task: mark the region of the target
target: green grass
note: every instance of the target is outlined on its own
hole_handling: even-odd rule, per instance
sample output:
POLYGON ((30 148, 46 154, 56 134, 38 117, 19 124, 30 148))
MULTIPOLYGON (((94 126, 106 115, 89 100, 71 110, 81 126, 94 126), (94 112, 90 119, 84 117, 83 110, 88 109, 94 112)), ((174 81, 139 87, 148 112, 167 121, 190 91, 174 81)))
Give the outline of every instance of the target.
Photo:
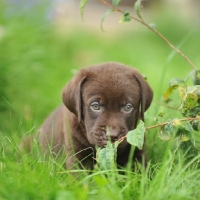
POLYGON ((170 151, 166 151, 163 159, 156 164, 150 164, 147 170, 145 171, 141 169, 140 173, 124 170, 124 175, 120 175, 114 170, 94 170, 91 174, 87 174, 83 171, 78 171, 74 177, 67 171, 63 169, 62 162, 58 162, 51 157, 45 160, 38 154, 29 155, 25 154, 17 161, 13 160, 13 156, 4 155, 1 162, 0 181, 1 179, 0 196, 1 199, 61 199, 100 199, 104 198, 109 199, 153 199, 199 199, 199 182, 200 174, 196 162, 199 158, 199 156, 188 162, 186 162, 185 156, 180 153, 175 154, 171 154, 170 151))
MULTIPOLYGON (((47 12, 45 7, 32 7, 28 12, 22 11, 20 7, 13 12, 9 11, 9 6, 0 1, 0 24, 5 35, 0 36, 0 199, 54 199, 58 200, 67 199, 128 199, 175 199, 199 199, 199 185, 200 171, 198 166, 199 156, 195 157, 186 152, 173 152, 173 144, 159 139, 155 129, 146 132, 147 140, 147 152, 150 162, 148 169, 139 173, 128 171, 124 168, 125 175, 121 175, 114 171, 102 171, 95 169, 90 175, 82 171, 75 176, 71 176, 63 167, 64 160, 58 161, 51 157, 45 158, 38 151, 20 156, 17 151, 21 138, 28 134, 34 134, 37 129, 47 115, 57 106, 62 103, 61 96, 62 87, 73 77, 75 71, 86 66, 108 61, 121 62, 138 68, 142 73, 147 75, 149 84, 153 87, 155 100, 162 101, 162 94, 167 87, 170 80, 176 77, 184 78, 192 69, 180 56, 176 55, 167 61, 171 50, 163 41, 144 27, 140 27, 135 31, 134 23, 129 25, 134 29, 121 31, 117 34, 112 32, 101 33, 101 30, 88 30, 87 28, 73 27, 73 31, 58 31, 56 26, 49 20, 45 18, 47 12)), ((191 24, 180 23, 179 19, 173 16, 161 15, 157 23, 157 28, 177 46, 187 37, 190 30, 194 30, 180 48, 197 66, 200 62, 199 49, 199 40, 200 29, 191 24)), ((154 117, 160 111, 166 111, 165 119, 181 115, 173 110, 169 110, 152 102, 151 107, 146 114, 146 127, 155 124, 154 117)), ((177 106, 177 96, 175 96, 177 106)))

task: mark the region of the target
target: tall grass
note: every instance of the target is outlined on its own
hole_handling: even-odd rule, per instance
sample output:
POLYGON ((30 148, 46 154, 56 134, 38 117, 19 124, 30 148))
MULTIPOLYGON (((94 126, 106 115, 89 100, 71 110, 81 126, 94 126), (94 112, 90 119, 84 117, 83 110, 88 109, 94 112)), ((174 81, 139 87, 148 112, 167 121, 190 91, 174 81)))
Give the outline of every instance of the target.
MULTIPOLYGON (((39 3, 26 7, 27 4, 12 4, 16 1, 0 1, 0 26, 3 31, 0 35, 0 199, 54 199, 58 200, 67 199, 142 199, 199 199, 199 179, 198 156, 191 159, 187 151, 174 153, 169 142, 161 141, 157 135, 157 130, 147 131, 147 151, 150 163, 146 171, 137 166, 140 173, 128 171, 124 168, 122 174, 113 169, 109 171, 100 171, 97 167, 91 174, 80 170, 74 177, 63 168, 64 158, 57 160, 51 156, 46 158, 40 154, 37 148, 29 154, 18 155, 18 148, 21 138, 28 134, 34 134, 39 126, 52 109, 61 103, 61 90, 79 68, 106 61, 118 61, 136 67, 143 73, 147 75, 149 83, 154 91, 155 100, 162 100, 161 96, 171 78, 178 77, 184 78, 190 70, 189 66, 177 55, 165 65, 168 56, 172 51, 154 35, 145 29, 140 29, 136 32, 133 25, 133 30, 111 33, 99 34, 95 31, 77 27, 69 32, 63 31, 61 35, 53 19, 48 18, 49 8, 39 3), (162 80, 160 80, 160 74, 166 69, 162 80)), ((165 22, 159 27, 164 35, 170 38, 175 45, 180 43, 187 34, 191 26, 181 25, 176 19, 171 20, 163 15, 161 19, 165 22), (173 33, 173 29, 180 30, 173 33), (167 27, 175 27, 170 29, 167 27)), ((196 29, 180 48, 197 64, 200 62, 199 51, 199 37, 200 29, 196 29)), ((161 110, 167 111, 167 118, 176 115, 175 111, 169 111, 153 103, 151 107, 146 114, 146 125, 153 125, 155 114, 161 110)))
POLYGON ((49 157, 43 160, 43 156, 37 153, 25 154, 17 161, 15 156, 5 154, 1 157, 0 170, 0 178, 1 182, 0 191, 0 198, 3 199, 65 199, 100 199, 104 198, 109 199, 139 199, 143 200, 160 199, 198 199, 200 194, 198 189, 199 187, 200 171, 197 164, 200 156, 195 157, 189 162, 184 158, 188 155, 182 153, 172 154, 170 151, 170 146, 168 146, 163 159, 155 164, 149 164, 148 168, 144 170, 138 166, 138 172, 130 172, 125 169, 120 171, 124 173, 123 175, 115 170, 100 170, 97 168, 91 173, 81 170, 77 170, 74 176, 63 168, 63 160, 59 162, 52 157, 49 157))

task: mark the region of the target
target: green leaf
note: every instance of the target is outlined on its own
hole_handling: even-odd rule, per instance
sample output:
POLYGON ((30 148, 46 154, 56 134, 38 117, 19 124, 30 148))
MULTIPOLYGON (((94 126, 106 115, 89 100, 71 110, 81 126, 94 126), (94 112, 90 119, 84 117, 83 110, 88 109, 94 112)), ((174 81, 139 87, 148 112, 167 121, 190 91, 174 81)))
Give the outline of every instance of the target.
POLYGON ((157 122, 159 121, 159 117, 163 117, 165 114, 165 112, 159 112, 154 119, 154 121, 158 121, 157 122))
POLYGON ((192 139, 194 147, 200 151, 200 132, 199 131, 195 131, 193 132, 192 133, 192 139))
POLYGON ((194 85, 200 85, 200 77, 198 75, 200 72, 200 70, 194 70, 193 73, 192 80, 194 85))
POLYGON ((164 127, 160 127, 158 134, 159 138, 162 140, 166 140, 167 141, 171 139, 171 135, 170 132, 166 132, 164 129, 164 127))
POLYGON ((156 115, 159 117, 163 117, 165 114, 165 112, 160 112, 156 115))
MULTIPOLYGON (((198 85, 194 86, 196 87, 195 94, 197 94, 197 95, 200 100, 200 86, 198 85)), ((197 102, 200 104, 200 101, 197 102)))
POLYGON ((172 137, 178 139, 178 141, 183 142, 187 141, 191 139, 191 134, 193 131, 192 125, 188 122, 183 122, 176 118, 168 121, 170 122, 164 126, 160 128, 159 133, 159 135, 160 139, 165 140, 170 140, 171 138, 172 137))
POLYGON ((179 87, 175 86, 173 87, 168 87, 166 91, 164 92, 163 96, 165 101, 168 101, 169 100, 169 96, 173 93, 172 92, 178 88, 179 87))
POLYGON ((165 133, 166 133, 171 136, 174 135, 176 130, 175 129, 175 122, 172 121, 174 120, 170 121, 170 123, 166 124, 163 129, 165 133))
POLYGON ((194 117, 196 116, 195 114, 196 110, 195 107, 199 106, 199 97, 198 92, 199 94, 200 90, 199 86, 190 86, 182 90, 180 87, 179 93, 182 101, 180 108, 183 115, 186 116, 194 117))
POLYGON ((114 167, 115 167, 116 163, 117 147, 119 143, 117 142, 116 141, 113 145, 112 143, 108 141, 108 142, 105 148, 99 148, 97 149, 96 158, 98 164, 101 170, 102 169, 104 170, 111 169, 114 167))
POLYGON ((173 79, 172 79, 169 84, 169 86, 165 92, 164 92, 163 96, 165 101, 168 101, 169 97, 172 93, 173 91, 180 87, 181 84, 182 86, 182 83, 185 87, 185 81, 181 79, 177 78, 173 79))
POLYGON ((188 81, 188 80, 191 76, 193 84, 196 85, 200 85, 200 77, 197 75, 200 74, 200 70, 196 69, 194 70, 193 70, 189 73, 188 74, 186 77, 186 81, 188 81))
POLYGON ((200 131, 200 120, 195 120, 191 122, 192 126, 195 131, 200 131))
POLYGON ((181 128, 177 131, 176 138, 179 138, 179 141, 184 142, 190 140, 191 136, 191 132, 186 130, 187 129, 181 128))
POLYGON ((191 86, 193 87, 188 87, 184 98, 182 101, 182 103, 180 107, 181 111, 184 116, 193 117, 195 117, 200 114, 200 111, 199 96, 195 93, 199 92, 197 86, 191 86))
POLYGON ((193 108, 187 111, 190 111, 188 112, 189 114, 185 116, 194 117, 200 116, 200 106, 197 106, 193 108))
POLYGON ((178 118, 174 118, 173 120, 172 118, 171 124, 174 126, 179 127, 183 124, 182 123, 178 118))
POLYGON ((79 7, 82 19, 83 19, 84 9, 88 1, 89 0, 81 0, 80 2, 80 6, 79 7))
POLYGON ((187 93, 196 93, 196 90, 197 92, 200 88, 200 86, 194 85, 196 86, 188 86, 187 89, 187 93))
POLYGON ((124 12, 119 22, 122 23, 131 21, 131 17, 129 12, 125 11, 124 12))
POLYGON ((138 149, 142 150, 144 142, 144 138, 145 128, 144 123, 141 119, 137 127, 135 127, 137 128, 133 130, 128 132, 127 135, 127 142, 130 143, 130 144, 138 147, 138 149))
POLYGON ((185 100, 184 101, 185 106, 184 104, 184 106, 188 108, 194 108, 197 104, 198 98, 197 94, 193 93, 188 93, 186 96, 185 100))
POLYGON ((186 93, 186 87, 179 86, 178 90, 179 88, 179 95, 182 102, 184 98, 186 93))
POLYGON ((192 126, 189 122, 185 122, 184 126, 185 130, 187 130, 189 132, 193 132, 194 130, 192 126))
POLYGON ((188 86, 185 93, 183 100, 182 98, 182 103, 180 107, 181 111, 184 116, 192 117, 196 117, 196 116, 200 115, 200 86, 198 85, 194 85, 196 86, 188 86))
POLYGON ((182 83, 185 87, 186 84, 184 80, 177 78, 175 78, 171 80, 169 84, 169 87, 172 87, 177 86, 177 87, 181 85, 182 83))
POLYGON ((170 140, 171 138, 172 137, 176 135, 178 129, 181 125, 181 123, 179 119, 175 118, 176 119, 169 120, 167 124, 161 127, 160 127, 159 131, 159 135, 160 139, 165 140, 170 140))
POLYGON ((191 70, 193 71, 190 71, 187 75, 185 79, 185 82, 187 82, 189 78, 193 75, 195 70, 191 70))
POLYGON ((141 3, 142 0, 137 0, 134 5, 134 7, 135 11, 139 18, 143 20, 141 14, 142 9, 143 7, 141 3))
POLYGON ((178 140, 184 142, 190 140, 191 138, 191 133, 194 131, 191 124, 188 122, 183 122, 183 124, 182 122, 178 128, 176 135, 176 139, 178 136, 180 140, 178 140))
POLYGON ((185 108, 188 109, 194 108, 197 104, 198 102, 198 98, 197 94, 193 93, 187 93, 184 100, 183 101, 183 105, 182 106, 184 110, 185 108))
POLYGON ((105 19, 108 15, 109 14, 112 12, 114 12, 114 10, 112 9, 108 9, 110 10, 106 11, 106 14, 105 12, 101 20, 100 26, 102 31, 104 31, 103 24, 103 23, 105 19))
POLYGON ((115 6, 119 6, 117 5, 119 4, 121 0, 112 0, 112 4, 115 6))

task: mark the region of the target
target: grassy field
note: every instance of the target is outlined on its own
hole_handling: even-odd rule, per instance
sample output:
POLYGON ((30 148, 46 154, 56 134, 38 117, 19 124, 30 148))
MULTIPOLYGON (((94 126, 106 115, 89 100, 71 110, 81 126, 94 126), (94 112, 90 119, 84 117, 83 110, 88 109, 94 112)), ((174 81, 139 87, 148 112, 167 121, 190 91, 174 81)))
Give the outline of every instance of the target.
MULTIPOLYGON (((59 161, 51 157, 45 159, 36 149, 30 154, 25 154, 20 157, 17 156, 17 151, 21 138, 28 134, 34 134, 44 119, 54 108, 62 103, 61 96, 61 91, 64 86, 73 76, 78 69, 91 65, 108 61, 120 62, 137 68, 148 77, 148 82, 153 88, 155 100, 163 102, 162 95, 171 79, 176 77, 183 78, 192 70, 191 66, 179 56, 172 51, 161 39, 143 27, 135 29, 134 24, 129 24, 134 28, 123 31, 123 24, 121 31, 101 34, 101 30, 93 30, 81 27, 69 26, 70 31, 58 31, 57 26, 48 17, 48 9, 44 7, 25 4, 22 6, 5 3, 1 0, 0 5, 0 199, 16 200, 37 199, 75 200, 94 199, 136 199, 140 200, 165 199, 172 199, 177 200, 184 199, 200 199, 199 191, 200 171, 198 166, 199 154, 195 152, 196 157, 186 151, 173 152, 173 143, 159 140, 156 128, 147 132, 147 152, 150 163, 147 170, 140 173, 131 172, 124 168, 125 175, 120 175, 116 170, 104 171, 96 169, 90 174, 81 170, 77 177, 73 177, 63 167, 64 159, 59 161)), ((156 23, 159 30, 175 45, 181 45, 180 49, 198 66, 200 59, 199 53, 200 49, 200 28, 192 23, 185 24, 177 17, 167 13, 159 16, 156 23)), ((154 118, 158 112, 162 111, 166 112, 165 120, 171 117, 182 116, 176 111, 167 109, 153 102, 146 115, 146 126, 150 126, 155 124, 154 118)), ((178 105, 178 96, 174 95, 175 101, 169 105, 178 105)))

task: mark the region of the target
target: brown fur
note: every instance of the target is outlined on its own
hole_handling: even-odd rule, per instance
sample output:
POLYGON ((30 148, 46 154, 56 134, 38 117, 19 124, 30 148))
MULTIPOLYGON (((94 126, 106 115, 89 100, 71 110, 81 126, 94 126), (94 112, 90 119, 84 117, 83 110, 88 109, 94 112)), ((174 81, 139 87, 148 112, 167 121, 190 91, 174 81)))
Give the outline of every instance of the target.
MULTIPOLYGON (((144 120, 144 113, 151 104, 153 93, 150 87, 137 70, 118 63, 106 63, 81 69, 65 87, 62 95, 64 104, 55 110, 46 120, 40 128, 40 143, 43 149, 46 150, 51 146, 51 151, 58 153, 63 146, 67 156, 66 166, 68 169, 74 167, 77 160, 85 167, 93 168, 95 153, 95 146, 104 146, 110 138, 113 142, 126 135, 129 130, 135 129, 138 119, 144 120), (128 106, 133 105, 133 109, 128 106), (95 102, 95 106, 91 104, 95 102), (130 109, 127 113, 126 109, 130 109)), ((125 140, 119 144, 117 154, 117 163, 121 166, 126 166, 128 159, 130 150, 130 146, 125 140)), ((142 150, 136 149, 134 153, 133 160, 137 159, 140 163, 144 159, 146 164, 147 160, 144 149, 142 150)))

